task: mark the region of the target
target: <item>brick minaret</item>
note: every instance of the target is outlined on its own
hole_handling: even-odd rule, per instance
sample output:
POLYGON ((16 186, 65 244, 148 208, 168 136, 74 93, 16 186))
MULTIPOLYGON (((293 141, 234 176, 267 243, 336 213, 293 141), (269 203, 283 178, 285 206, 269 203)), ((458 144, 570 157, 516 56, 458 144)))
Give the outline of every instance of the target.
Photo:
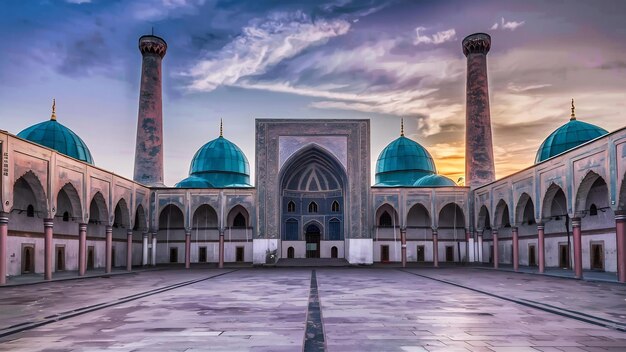
POLYGON ((467 58, 466 118, 466 145, 465 168, 465 185, 472 187, 477 187, 495 180, 495 173, 490 115, 488 83, 487 74, 487 61, 486 56, 490 49, 491 39, 489 35, 484 33, 476 33, 466 37, 462 42, 463 52, 467 58))
POLYGON ((134 176, 134 180, 143 184, 153 186, 163 186, 163 141, 162 118, 162 86, 161 63, 167 49, 167 44, 163 39, 153 35, 145 35, 139 38, 139 48, 142 54, 142 66, 138 116, 134 176))

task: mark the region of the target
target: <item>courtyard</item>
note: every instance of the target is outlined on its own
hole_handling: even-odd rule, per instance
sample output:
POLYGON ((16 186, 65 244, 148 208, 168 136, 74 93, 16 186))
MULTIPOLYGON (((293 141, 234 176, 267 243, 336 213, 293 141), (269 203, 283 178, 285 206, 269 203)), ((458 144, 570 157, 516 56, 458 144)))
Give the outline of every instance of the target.
POLYGON ((626 351, 626 285, 585 281, 474 268, 396 268, 376 266, 369 267, 269 268, 193 268, 189 270, 170 268, 103 277, 0 288, 0 350, 23 351, 61 350, 180 351, 547 351, 626 351))

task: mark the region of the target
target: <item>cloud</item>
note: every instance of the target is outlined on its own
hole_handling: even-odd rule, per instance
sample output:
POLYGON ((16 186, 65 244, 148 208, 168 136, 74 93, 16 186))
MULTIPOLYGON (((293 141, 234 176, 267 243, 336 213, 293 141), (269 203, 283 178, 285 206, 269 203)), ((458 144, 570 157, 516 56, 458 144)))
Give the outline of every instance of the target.
POLYGON ((68 3, 74 4, 78 4, 91 3, 91 0, 64 0, 68 3))
POLYGON ((513 92, 517 93, 544 88, 553 86, 551 85, 553 84, 536 84, 524 86, 520 86, 511 82, 507 85, 507 89, 513 92))
POLYGON ((521 22, 513 21, 507 21, 502 17, 501 16, 501 21, 500 23, 496 22, 489 28, 492 30, 496 30, 499 28, 503 30, 507 29, 513 31, 519 27, 525 24, 525 21, 519 21, 521 22))
POLYGON ((196 91, 211 91, 221 85, 232 85, 237 83, 243 78, 263 74, 270 68, 286 59, 292 58, 312 46, 319 45, 326 42, 331 38, 346 34, 350 28, 350 22, 341 19, 329 20, 322 19, 314 20, 302 12, 293 13, 275 13, 263 21, 256 20, 242 29, 242 34, 226 45, 220 51, 208 58, 202 60, 182 75, 191 77, 190 89, 196 91))
POLYGON ((141 0, 133 2, 130 8, 130 11, 135 19, 142 21, 155 21, 162 20, 169 17, 177 17, 183 15, 188 15, 197 14, 198 8, 205 4, 206 0, 162 0, 158 1, 154 0, 141 0))
POLYGON ((418 27, 414 30, 416 31, 416 36, 414 40, 414 45, 425 44, 441 44, 445 42, 450 41, 455 39, 456 32, 454 28, 449 29, 444 31, 440 31, 431 36, 419 34, 421 33, 419 32, 427 29, 424 27, 418 27))

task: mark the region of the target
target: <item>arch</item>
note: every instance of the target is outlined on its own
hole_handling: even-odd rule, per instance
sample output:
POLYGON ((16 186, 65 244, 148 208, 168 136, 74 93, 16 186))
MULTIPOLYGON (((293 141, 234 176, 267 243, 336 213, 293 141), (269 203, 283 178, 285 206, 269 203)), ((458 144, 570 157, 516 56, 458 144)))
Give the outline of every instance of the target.
POLYGON ((617 209, 622 212, 626 212, 626 172, 625 172, 622 178, 622 180, 619 192, 618 206, 617 209))
POLYGON ((13 202, 12 209, 21 212, 27 211, 30 204, 33 208, 33 216, 37 215, 40 217, 47 217, 48 213, 48 203, 45 191, 38 177, 37 177, 32 171, 28 171, 16 180, 13 187, 13 202))
POLYGON ((332 212, 338 212, 340 211, 340 207, 339 202, 337 202, 336 200, 332 202, 331 209, 332 212))
POLYGON ((589 215, 592 216, 597 216, 598 214, 598 210, 597 206, 593 203, 592 203, 589 208, 589 215))
POLYGON ((515 210, 515 216, 514 223, 517 225, 531 225, 535 224, 535 215, 534 203, 532 199, 529 194, 524 192, 520 196, 517 203, 515 210))
POLYGON ((488 208, 484 205, 482 205, 479 211, 478 215, 477 226, 477 230, 482 231, 487 230, 491 230, 491 223, 490 216, 488 208))
POLYGON ((291 156, 290 156, 281 169, 280 176, 281 191, 284 189, 306 191, 324 191, 344 189, 348 184, 348 180, 343 165, 337 160, 335 156, 324 148, 315 144, 311 144, 302 148, 291 156))
POLYGON ((287 258, 291 259, 295 257, 295 251, 294 247, 290 247, 292 246, 288 247, 287 254, 287 258))
POLYGON ((191 227, 197 229, 214 229, 219 227, 218 218, 216 210, 212 206, 208 204, 201 204, 194 212, 192 218, 192 222, 191 227))
POLYGON ((316 202, 315 201, 311 201, 308 206, 308 212, 311 213, 317 213, 318 211, 318 206, 316 202))
POLYGON ((294 202, 290 200, 288 203, 287 208, 287 212, 292 213, 294 213, 296 210, 296 206, 295 202, 294 202))
POLYGON ((328 235, 328 239, 331 240, 342 240, 341 231, 341 222, 338 218, 333 218, 329 220, 328 235))
POLYGON ((502 199, 500 199, 497 204, 496 209, 494 216, 494 224, 495 228, 500 228, 511 227, 509 209, 508 204, 502 199))
POLYGON ((377 209, 376 214, 376 223, 378 227, 388 227, 399 226, 398 214, 394 207, 388 203, 384 203, 377 209))
POLYGON ((454 203, 449 203, 440 209, 437 227, 441 229, 449 228, 460 229, 465 229, 465 221, 464 214, 462 208, 458 204, 454 203))
POLYGON ((73 184, 68 182, 61 188, 57 194, 57 199, 56 214, 62 214, 64 221, 69 221, 70 218, 74 219, 75 218, 82 219, 82 207, 80 198, 78 193, 76 189, 73 184), (67 220, 65 214, 67 211, 67 220))
POLYGON ((29 204, 26 209, 27 217, 34 217, 35 212, 34 207, 32 204, 29 204))
POLYGON ((244 228, 249 227, 249 214, 247 210, 241 205, 235 205, 229 212, 227 218, 227 223, 228 227, 235 228, 244 228))
POLYGON ((552 183, 548 188, 544 196, 543 202, 542 213, 542 219, 547 221, 552 218, 559 219, 564 216, 568 215, 567 203, 567 199, 564 192, 562 188, 554 183, 552 183))
POLYGON ((331 258, 338 258, 338 248, 336 246, 332 246, 331 249, 331 258))
POLYGON ((525 192, 521 194, 516 206, 515 207, 515 223, 518 225, 533 225, 536 223, 535 218, 535 204, 529 194, 525 192))
POLYGON ((130 228, 130 217, 129 208, 125 199, 121 198, 116 205, 114 211, 114 219, 113 226, 116 227, 126 228, 130 228))
POLYGON ((406 221, 407 227, 418 227, 422 228, 427 227, 431 227, 432 225, 431 218, 429 213, 427 209, 424 205, 420 203, 415 203, 410 209, 407 214, 407 219, 406 221))
POLYGON ((102 224, 103 223, 108 224, 108 211, 105 199, 101 192, 96 192, 93 196, 90 203, 89 220, 90 223, 102 224))
POLYGON ((139 203, 135 212, 135 219, 134 223, 133 230, 136 231, 140 230, 143 231, 147 229, 147 225, 145 213, 143 206, 139 203))
POLYGON ((596 208, 602 210, 609 207, 610 201, 608 188, 605 180, 599 175, 593 171, 589 171, 582 180, 577 190, 576 196, 575 209, 574 208, 576 214, 583 216, 589 211, 591 205, 589 202, 591 193, 595 193, 596 208))
POLYGON ((290 240, 294 241, 299 239, 299 229, 298 220, 293 218, 290 218, 286 220, 285 225, 285 229, 284 240, 290 240))
POLYGON ((184 216, 182 210, 176 205, 171 203, 163 207, 159 215, 159 221, 158 226, 159 230, 176 229, 184 229, 184 216))
POLYGON ((308 229, 312 226, 316 227, 319 231, 320 234, 323 234, 325 232, 324 229, 324 225, 318 221, 316 220, 311 220, 304 223, 303 229, 303 233, 305 233, 306 234, 308 229))

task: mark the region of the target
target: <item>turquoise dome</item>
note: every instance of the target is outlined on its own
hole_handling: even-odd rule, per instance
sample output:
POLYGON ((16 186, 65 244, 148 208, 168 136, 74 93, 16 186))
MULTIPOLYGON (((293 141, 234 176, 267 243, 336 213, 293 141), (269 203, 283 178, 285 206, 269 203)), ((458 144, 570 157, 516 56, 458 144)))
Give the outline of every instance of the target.
POLYGON ((389 187, 404 186, 410 187, 419 179, 425 176, 431 175, 436 173, 434 161, 428 151, 418 143, 401 135, 400 137, 389 144, 380 154, 376 162, 375 186, 389 187))
POLYGON ((535 163, 538 163, 557 155, 569 150, 589 141, 608 133, 609 132, 595 125, 576 120, 574 116, 570 121, 557 129, 546 138, 537 151, 535 163))
POLYGON ((222 136, 203 145, 198 151, 197 151, 192 160, 189 173, 189 177, 176 184, 176 187, 191 188, 229 188, 250 187, 249 164, 247 159, 240 148, 222 136))
POLYGON ((54 116, 51 120, 36 124, 21 131, 17 136, 30 141, 55 150, 58 152, 68 156, 88 163, 94 165, 92 156, 87 146, 81 138, 71 130, 60 123, 59 124, 54 116))
POLYGON ((419 187, 439 187, 456 186, 456 184, 450 179, 444 176, 436 174, 425 176, 417 180, 412 186, 419 187))

